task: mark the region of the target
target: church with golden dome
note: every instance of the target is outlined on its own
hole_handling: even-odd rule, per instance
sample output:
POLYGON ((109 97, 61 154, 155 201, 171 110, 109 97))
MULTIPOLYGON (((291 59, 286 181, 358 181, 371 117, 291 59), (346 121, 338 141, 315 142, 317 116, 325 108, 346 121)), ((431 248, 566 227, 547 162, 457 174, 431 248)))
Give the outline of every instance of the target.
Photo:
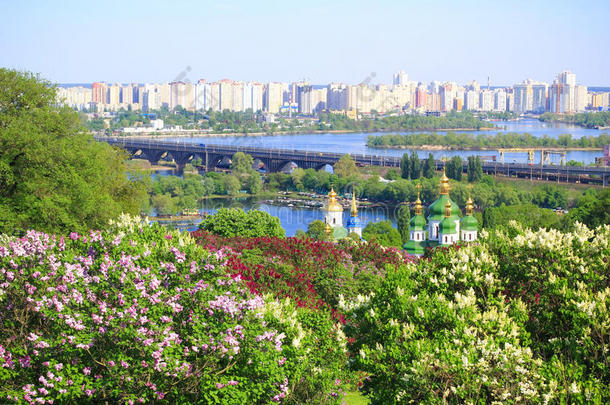
MULTIPOLYGON (((474 203, 469 195, 466 205, 466 214, 462 216, 462 212, 456 203, 449 197, 450 187, 449 180, 444 171, 440 181, 440 196, 428 208, 428 216, 424 218, 424 212, 420 195, 421 185, 417 185, 418 191, 415 205, 414 214, 409 223, 409 240, 402 246, 406 253, 419 257, 425 254, 426 249, 435 248, 439 246, 449 246, 459 242, 472 242, 477 240, 478 232, 478 221, 473 214, 474 203)), ((351 215, 344 228, 343 223, 343 208, 337 200, 337 194, 332 188, 328 196, 328 202, 325 207, 325 216, 326 232, 331 240, 338 240, 346 237, 353 232, 362 238, 362 227, 358 214, 354 193, 352 195, 351 215)))
POLYGON ((449 194, 450 189, 449 180, 443 171, 440 184, 440 197, 428 207, 428 217, 424 218, 422 205, 420 197, 420 188, 418 184, 418 195, 415 204, 415 215, 410 219, 409 239, 402 247, 408 254, 419 257, 423 256, 427 248, 435 248, 439 246, 449 246, 458 242, 471 242, 477 240, 478 226, 478 221, 473 215, 473 202, 470 195, 466 204, 466 215, 463 216, 458 206, 450 199, 449 194))
POLYGON ((343 226, 343 207, 337 201, 337 194, 332 187, 328 196, 329 198, 328 202, 325 208, 325 217, 326 231, 330 238, 336 240, 347 237, 349 233, 355 233, 361 237, 362 235, 362 229, 358 214, 354 193, 352 193, 352 201, 350 213, 351 214, 346 227, 343 226))

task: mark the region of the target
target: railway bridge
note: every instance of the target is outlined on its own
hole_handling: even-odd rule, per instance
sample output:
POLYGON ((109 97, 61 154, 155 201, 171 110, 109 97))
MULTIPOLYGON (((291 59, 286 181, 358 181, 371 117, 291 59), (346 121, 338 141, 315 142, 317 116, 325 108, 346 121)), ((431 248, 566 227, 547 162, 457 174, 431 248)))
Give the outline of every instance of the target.
MULTIPOLYGON (((174 160, 180 172, 189 163, 196 159, 200 160, 206 171, 214 170, 221 162, 230 160, 236 152, 242 152, 250 155, 262 164, 267 172, 275 172, 283 170, 294 164, 305 169, 310 168, 319 169, 329 165, 334 165, 344 153, 325 152, 230 145, 199 144, 190 142, 166 141, 151 139, 139 139, 120 137, 97 137, 96 139, 127 150, 133 158, 145 159, 154 164, 163 159, 174 160)), ((490 162, 484 161, 482 165, 483 172, 489 174, 561 182, 579 182, 607 186, 610 173, 609 167, 595 167, 563 166, 547 164, 540 165, 513 163, 490 162)), ((357 154, 350 154, 358 166, 400 167, 401 157, 357 154)), ((437 170, 441 170, 445 162, 435 161, 437 170)), ((464 161, 463 171, 466 172, 468 162, 464 161)))

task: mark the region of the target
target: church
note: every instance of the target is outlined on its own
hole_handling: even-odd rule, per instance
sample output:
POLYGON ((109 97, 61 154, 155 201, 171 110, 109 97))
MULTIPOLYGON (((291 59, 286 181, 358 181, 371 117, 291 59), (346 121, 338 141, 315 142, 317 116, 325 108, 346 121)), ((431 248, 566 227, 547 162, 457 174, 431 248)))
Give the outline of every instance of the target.
MULTIPOLYGON (((460 208, 449 196, 450 187, 448 178, 443 170, 440 187, 440 196, 428 208, 428 217, 424 219, 424 213, 420 197, 421 186, 417 184, 417 201, 415 201, 415 214, 409 223, 409 240, 402 246, 406 253, 419 257, 423 256, 427 248, 435 248, 439 246, 450 246, 458 242, 472 242, 476 240, 479 224, 473 213, 474 205, 469 195, 466 204, 466 215, 462 216, 460 208)), ((343 207, 337 201, 337 194, 333 188, 328 195, 328 203, 324 208, 326 212, 324 218, 326 225, 326 233, 332 241, 342 239, 353 232, 362 238, 362 225, 358 216, 358 210, 354 193, 352 193, 352 204, 350 216, 345 227, 343 225, 343 207)))
POLYGON ((419 257, 424 255, 426 248, 435 248, 439 246, 449 246, 458 242, 471 242, 477 240, 478 226, 478 221, 473 215, 473 201, 469 195, 466 205, 466 215, 460 218, 461 212, 458 206, 450 199, 449 194, 450 189, 449 180, 443 171, 440 184, 440 196, 428 208, 428 217, 424 219, 418 184, 418 195, 415 205, 415 215, 410 219, 409 239, 402 247, 408 254, 419 257))
POLYGON ((326 232, 330 237, 331 239, 338 240, 346 237, 353 232, 362 238, 362 228, 360 220, 359 221, 355 197, 355 195, 352 191, 352 199, 350 217, 345 228, 343 225, 343 207, 336 200, 337 195, 333 188, 330 190, 328 203, 325 208, 326 213, 325 216, 326 232))
MULTIPOLYGON (((469 195, 466 205, 466 215, 462 216, 462 212, 456 203, 451 200, 449 196, 450 186, 448 176, 443 172, 440 182, 440 196, 428 208, 428 216, 424 219, 422 203, 420 197, 420 184, 417 185, 418 191, 414 215, 409 222, 409 240, 402 246, 407 254, 419 257, 423 256, 427 248, 435 248, 439 246, 449 246, 458 242, 472 242, 477 239, 478 231, 478 221, 473 215, 473 201, 469 195)), ((326 232, 331 240, 337 240, 347 237, 348 234, 353 232, 362 238, 362 225, 359 219, 354 193, 352 193, 351 215, 344 228, 343 223, 343 207, 337 201, 337 193, 331 188, 328 202, 325 208, 325 216, 326 232)))

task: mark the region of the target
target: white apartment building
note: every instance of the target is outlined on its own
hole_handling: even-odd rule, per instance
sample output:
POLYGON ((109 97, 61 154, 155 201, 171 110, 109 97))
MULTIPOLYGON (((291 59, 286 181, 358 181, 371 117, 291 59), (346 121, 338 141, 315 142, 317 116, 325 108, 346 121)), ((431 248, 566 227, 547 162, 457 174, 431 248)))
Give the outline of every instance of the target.
POLYGON ((464 103, 464 109, 474 111, 479 109, 479 100, 480 98, 477 90, 469 90, 465 92, 464 103))
POLYGON ((494 108, 494 96, 492 91, 488 90, 482 90, 480 93, 480 105, 479 107, 481 111, 492 111, 494 108))
POLYGON ((507 94, 505 90, 501 89, 497 89, 494 93, 494 110, 497 111, 501 112, 507 110, 507 94))

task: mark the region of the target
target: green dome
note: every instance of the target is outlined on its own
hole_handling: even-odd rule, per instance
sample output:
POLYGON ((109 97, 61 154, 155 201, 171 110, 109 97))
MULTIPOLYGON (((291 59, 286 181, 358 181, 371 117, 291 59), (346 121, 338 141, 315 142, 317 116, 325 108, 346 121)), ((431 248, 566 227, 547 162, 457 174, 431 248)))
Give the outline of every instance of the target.
POLYGON ((412 217, 410 221, 410 230, 415 231, 421 231, 425 230, 426 226, 426 222, 425 218, 421 215, 417 215, 413 217, 412 217))
POLYGON ((403 249, 409 254, 414 255, 423 255, 425 252, 425 248, 423 242, 419 242, 411 240, 409 240, 403 245, 403 249))
POLYGON ((447 217, 446 217, 440 222, 439 233, 442 234, 455 234, 456 232, 456 227, 455 218, 447 217))
POLYGON ((450 199, 448 195, 440 195, 440 197, 429 206, 428 209, 429 214, 428 216, 428 220, 442 220, 445 216, 445 206, 447 201, 449 200, 451 204, 451 217, 459 217, 461 214, 460 208, 450 199))
POLYGON ((464 216, 461 220, 461 229, 467 231, 477 231, 478 229, 478 222, 477 220, 474 216, 470 215, 466 215, 468 216, 464 216))

